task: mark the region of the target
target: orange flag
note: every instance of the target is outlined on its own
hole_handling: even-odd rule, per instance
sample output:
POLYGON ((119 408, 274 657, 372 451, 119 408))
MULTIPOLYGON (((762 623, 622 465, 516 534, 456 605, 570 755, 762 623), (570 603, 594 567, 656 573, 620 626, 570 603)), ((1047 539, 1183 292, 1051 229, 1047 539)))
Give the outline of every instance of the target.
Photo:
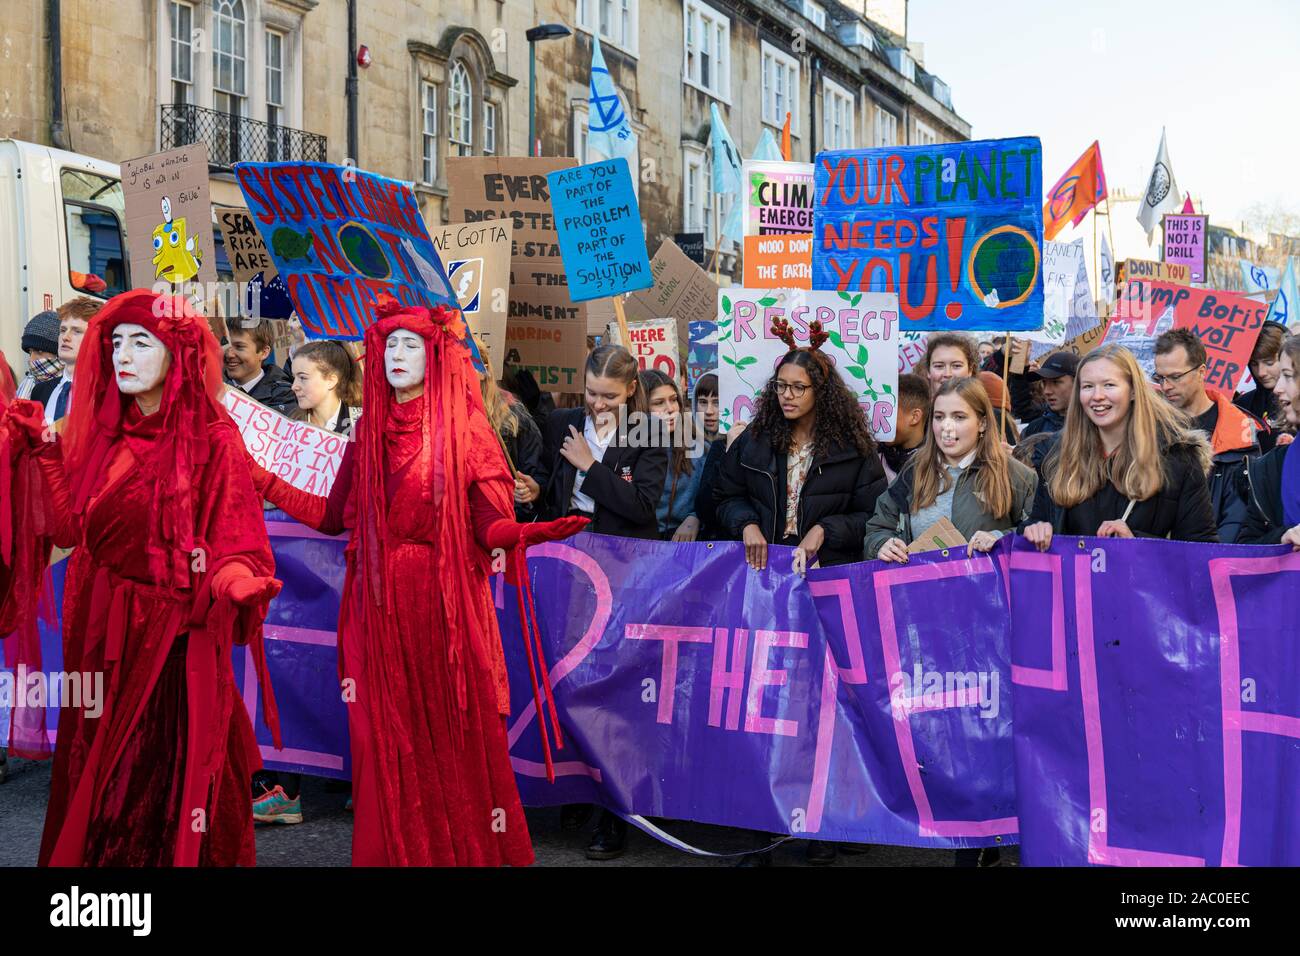
POLYGON ((1076 226, 1091 208, 1107 195, 1105 176, 1098 142, 1094 141, 1048 192, 1043 212, 1044 222, 1043 236, 1047 240, 1052 240, 1064 227, 1067 221, 1076 226))
POLYGON ((791 114, 788 110, 782 132, 782 138, 781 147, 784 160, 788 162, 791 161, 792 152, 791 143, 791 114))

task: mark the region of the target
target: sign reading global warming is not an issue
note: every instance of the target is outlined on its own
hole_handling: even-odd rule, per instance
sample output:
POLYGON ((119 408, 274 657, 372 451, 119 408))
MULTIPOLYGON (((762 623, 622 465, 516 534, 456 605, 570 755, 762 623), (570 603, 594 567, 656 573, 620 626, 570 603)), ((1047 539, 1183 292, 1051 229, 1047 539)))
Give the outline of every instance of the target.
POLYGON ((812 256, 813 288, 838 291, 896 291, 906 330, 954 329, 1024 331, 1039 329, 1043 323, 1041 146, 1037 137, 818 153, 815 167, 814 234, 812 256))

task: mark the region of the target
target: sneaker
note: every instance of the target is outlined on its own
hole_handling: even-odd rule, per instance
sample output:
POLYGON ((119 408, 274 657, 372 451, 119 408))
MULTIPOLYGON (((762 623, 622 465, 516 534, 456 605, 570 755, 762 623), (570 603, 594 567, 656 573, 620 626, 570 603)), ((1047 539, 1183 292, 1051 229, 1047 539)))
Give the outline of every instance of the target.
POLYGON ((260 797, 253 802, 253 817, 255 821, 264 823, 299 824, 303 822, 300 797, 288 798, 281 786, 277 784, 273 789, 265 790, 260 797))
POLYGON ((344 810, 347 812, 354 812, 353 797, 349 796, 345 804, 344 810))

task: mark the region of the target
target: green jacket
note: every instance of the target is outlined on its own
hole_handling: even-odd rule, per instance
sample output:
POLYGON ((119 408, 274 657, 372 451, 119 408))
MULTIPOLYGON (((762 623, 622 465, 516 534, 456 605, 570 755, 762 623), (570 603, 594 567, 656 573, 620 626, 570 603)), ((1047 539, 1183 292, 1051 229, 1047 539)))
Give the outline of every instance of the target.
MULTIPOLYGON (((980 464, 974 463, 959 476, 954 494, 951 521, 968 541, 976 531, 1012 531, 1029 515, 1039 479, 1033 469, 1011 458, 1009 462, 1013 501, 1010 514, 998 520, 989 515, 975 493, 975 476, 980 464)), ((864 542, 865 559, 873 559, 890 539, 896 537, 910 545, 914 539, 914 534, 925 530, 912 528, 911 505, 914 468, 917 459, 913 457, 883 495, 879 495, 873 515, 868 521, 864 542)))

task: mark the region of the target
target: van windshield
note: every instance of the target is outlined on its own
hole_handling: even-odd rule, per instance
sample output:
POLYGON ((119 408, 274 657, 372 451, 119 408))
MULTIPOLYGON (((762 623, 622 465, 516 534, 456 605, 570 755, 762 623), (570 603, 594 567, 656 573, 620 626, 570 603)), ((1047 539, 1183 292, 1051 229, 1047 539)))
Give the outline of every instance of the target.
POLYGON ((120 181, 82 170, 64 168, 60 175, 64 204, 69 282, 75 290, 107 299, 129 288, 123 237, 124 199, 120 181))

